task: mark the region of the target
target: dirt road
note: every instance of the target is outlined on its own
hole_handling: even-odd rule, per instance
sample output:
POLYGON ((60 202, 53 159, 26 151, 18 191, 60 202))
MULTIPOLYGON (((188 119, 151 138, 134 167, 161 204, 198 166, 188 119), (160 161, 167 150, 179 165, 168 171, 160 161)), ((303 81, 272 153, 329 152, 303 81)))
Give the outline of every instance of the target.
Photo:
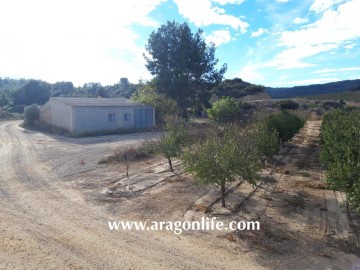
POLYGON ((224 249, 216 250, 204 240, 159 232, 110 232, 107 226, 107 221, 127 217, 111 216, 101 206, 85 202, 80 191, 70 189, 64 179, 66 175, 76 173, 73 169, 80 166, 79 159, 84 165, 80 169, 84 171, 94 169, 96 159, 115 145, 136 143, 140 138, 136 136, 113 136, 104 138, 82 139, 66 139, 56 138, 19 128, 19 122, 6 122, 0 124, 0 269, 225 269, 262 269, 250 255, 224 249))

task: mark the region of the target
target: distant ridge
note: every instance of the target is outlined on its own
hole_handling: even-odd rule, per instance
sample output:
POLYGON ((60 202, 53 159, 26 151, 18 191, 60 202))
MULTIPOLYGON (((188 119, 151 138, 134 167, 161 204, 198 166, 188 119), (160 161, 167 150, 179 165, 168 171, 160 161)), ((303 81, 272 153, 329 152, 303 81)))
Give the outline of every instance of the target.
POLYGON ((347 80, 322 84, 317 84, 305 86, 299 86, 283 88, 275 88, 267 87, 265 91, 270 95, 272 99, 281 99, 299 97, 304 96, 308 96, 321 94, 330 93, 349 91, 360 91, 360 79, 355 80, 347 80))

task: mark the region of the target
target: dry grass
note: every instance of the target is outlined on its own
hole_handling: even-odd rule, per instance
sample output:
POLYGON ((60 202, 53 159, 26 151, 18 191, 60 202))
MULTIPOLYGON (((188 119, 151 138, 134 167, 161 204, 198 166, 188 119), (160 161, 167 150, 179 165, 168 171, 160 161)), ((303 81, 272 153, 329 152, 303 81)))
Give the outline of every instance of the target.
POLYGON ((294 252, 294 249, 288 247, 291 246, 296 246, 296 243, 289 233, 279 228, 274 228, 274 224, 268 224, 261 222, 262 226, 261 230, 257 231, 243 230, 245 231, 236 231, 232 233, 228 234, 226 238, 231 241, 238 239, 246 244, 248 248, 253 249, 264 252, 280 254, 288 254, 294 252))

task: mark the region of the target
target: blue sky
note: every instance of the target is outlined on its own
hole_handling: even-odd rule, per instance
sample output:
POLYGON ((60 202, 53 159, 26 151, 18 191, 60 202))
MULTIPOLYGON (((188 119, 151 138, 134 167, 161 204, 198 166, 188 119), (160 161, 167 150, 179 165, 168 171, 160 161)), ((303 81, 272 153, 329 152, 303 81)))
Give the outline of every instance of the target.
POLYGON ((156 0, 135 0, 129 1, 107 0, 51 0, 0 0, 0 77, 41 79, 49 82, 64 81, 71 81, 76 85, 81 85, 86 82, 100 82, 104 85, 117 83, 121 77, 127 77, 135 83, 141 78, 146 80, 152 78, 145 66, 143 56, 145 45, 150 33, 168 20, 174 20, 180 23, 187 22, 194 31, 201 27, 204 32, 204 39, 208 42, 214 42, 218 48, 216 54, 220 64, 227 63, 228 69, 225 78, 238 77, 253 83, 276 87, 313 84, 349 79, 360 79, 360 0, 156 0))

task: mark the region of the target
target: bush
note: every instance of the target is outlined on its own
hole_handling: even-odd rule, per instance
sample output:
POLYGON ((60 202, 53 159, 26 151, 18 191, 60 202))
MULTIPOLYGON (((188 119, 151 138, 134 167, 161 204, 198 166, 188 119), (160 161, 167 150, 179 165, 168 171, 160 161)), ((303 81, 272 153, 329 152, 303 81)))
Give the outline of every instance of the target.
POLYGON ((276 131, 278 135, 278 139, 282 144, 284 147, 284 143, 288 141, 304 126, 305 120, 298 116, 298 115, 291 113, 287 111, 283 111, 278 113, 270 115, 267 120, 267 125, 268 129, 276 131))
POLYGON ((162 93, 158 93, 155 87, 151 81, 137 90, 131 97, 133 101, 149 105, 154 107, 156 112, 155 119, 157 124, 163 124, 166 120, 166 115, 171 115, 178 116, 180 112, 180 109, 176 101, 168 97, 162 93))
POLYGON ((247 102, 245 102, 240 105, 241 109, 248 110, 246 109, 251 109, 255 108, 255 105, 247 102))
POLYGON ((338 109, 325 114, 321 129, 321 141, 322 145, 321 152, 321 160, 326 169, 326 184, 332 189, 345 192, 346 196, 346 201, 350 207, 354 208, 360 211, 360 134, 360 110, 356 109, 338 109))
POLYGON ((24 111, 24 118, 25 124, 30 125, 32 125, 31 126, 35 124, 35 121, 39 119, 39 109, 37 104, 33 104, 33 105, 26 107, 24 111))
POLYGON ((284 101, 279 101, 276 103, 278 107, 282 110, 295 110, 299 108, 299 103, 296 102, 292 100, 282 100, 284 101))
POLYGON ((232 118, 236 117, 239 112, 241 108, 241 103, 236 101, 232 98, 227 97, 221 99, 214 103, 211 109, 208 109, 208 114, 210 118, 215 120, 218 121, 222 119, 231 118, 232 118))

